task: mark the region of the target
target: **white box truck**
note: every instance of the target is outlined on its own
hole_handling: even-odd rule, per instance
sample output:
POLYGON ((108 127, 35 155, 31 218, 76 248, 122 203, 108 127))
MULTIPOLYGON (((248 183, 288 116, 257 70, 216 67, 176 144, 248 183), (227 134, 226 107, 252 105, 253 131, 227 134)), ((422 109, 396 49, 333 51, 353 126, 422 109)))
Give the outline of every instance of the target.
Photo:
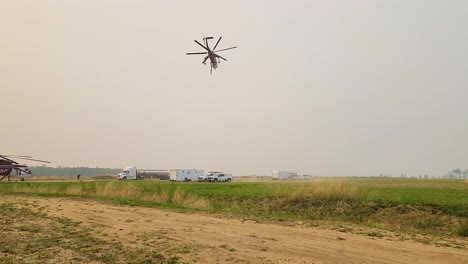
POLYGON ((282 171, 273 171, 272 174, 272 180, 288 180, 292 172, 290 171, 280 170, 282 171))
POLYGON ((199 176, 203 175, 204 174, 204 170, 190 169, 171 169, 170 172, 170 180, 173 181, 177 181, 181 182, 185 181, 197 181, 199 176))
POLYGON ((126 168, 122 170, 123 171, 118 174, 118 179, 121 180, 142 180, 146 178, 151 178, 163 180, 168 180, 169 178, 169 171, 165 170, 141 170, 136 168, 136 166, 130 166, 126 168))

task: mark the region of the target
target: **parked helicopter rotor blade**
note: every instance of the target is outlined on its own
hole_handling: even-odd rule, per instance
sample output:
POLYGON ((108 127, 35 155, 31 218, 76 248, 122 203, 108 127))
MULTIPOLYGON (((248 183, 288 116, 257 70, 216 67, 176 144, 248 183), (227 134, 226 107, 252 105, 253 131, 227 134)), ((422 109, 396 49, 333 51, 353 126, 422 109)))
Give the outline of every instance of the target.
POLYGON ((28 165, 13 164, 11 165, 0 165, 0 169, 8 169, 12 168, 10 169, 22 168, 26 168, 27 166, 28 165))
POLYGON ((16 155, 0 155, 0 157, 4 157, 19 158, 32 158, 32 156, 16 155))
POLYGON ((8 161, 12 164, 19 164, 19 163, 11 159, 4 156, 0 156, 0 160, 3 160, 8 161))
POLYGON ((235 47, 229 47, 231 48, 222 49, 214 52, 218 52, 228 50, 237 48, 236 45, 235 47))
POLYGON ((204 54, 208 54, 208 52, 194 52, 192 53, 186 53, 186 55, 193 55, 204 54))
POLYGON ((40 162, 47 163, 51 163, 49 161, 37 160, 38 159, 24 158, 19 158, 17 159, 27 160, 40 162))
POLYGON ((220 37, 214 47, 213 50, 215 50, 222 38, 223 37, 220 37))
POLYGON ((193 40, 207 51, 209 51, 209 49, 196 40, 193 40))
POLYGON ((216 57, 220 58, 226 61, 228 60, 226 59, 225 58, 221 56, 216 54, 216 57))

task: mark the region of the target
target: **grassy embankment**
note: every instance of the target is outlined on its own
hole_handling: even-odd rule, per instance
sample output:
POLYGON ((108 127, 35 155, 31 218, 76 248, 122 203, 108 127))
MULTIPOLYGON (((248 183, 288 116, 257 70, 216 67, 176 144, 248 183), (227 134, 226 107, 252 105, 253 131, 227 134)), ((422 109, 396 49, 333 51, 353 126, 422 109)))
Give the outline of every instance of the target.
POLYGON ((4 183, 0 184, 0 193, 23 193, 51 196, 73 196, 109 200, 122 204, 174 208, 182 210, 195 210, 228 214, 248 218, 255 218, 285 221, 304 221, 310 223, 316 223, 323 220, 367 225, 388 230, 422 234, 468 236, 468 182, 452 180, 417 180, 340 178, 341 179, 320 179, 309 182, 230 183, 176 183, 152 181, 130 181, 126 182, 106 181, 56 182, 52 183, 30 182, 4 183))

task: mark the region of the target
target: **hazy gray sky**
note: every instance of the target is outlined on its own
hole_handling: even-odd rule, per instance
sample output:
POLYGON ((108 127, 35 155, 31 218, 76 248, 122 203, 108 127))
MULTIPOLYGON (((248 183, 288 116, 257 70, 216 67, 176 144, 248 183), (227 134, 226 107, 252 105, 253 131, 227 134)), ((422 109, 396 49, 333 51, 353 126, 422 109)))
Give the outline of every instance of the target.
POLYGON ((199 1, 103 0, 1 0, 0 5, 0 106, 1 112, 0 149, 2 154, 22 154, 52 161, 54 166, 78 166, 123 167, 130 165, 147 168, 193 168, 229 171, 237 175, 268 174, 273 170, 286 169, 317 175, 376 175, 382 173, 397 175, 442 174, 450 168, 468 168, 468 1, 391 0, 293 1, 199 1), (202 65, 203 56, 186 56, 185 52, 197 52, 202 50, 193 40, 204 36, 223 37, 219 47, 237 45, 238 49, 222 52, 226 59, 210 77, 208 64, 202 65))

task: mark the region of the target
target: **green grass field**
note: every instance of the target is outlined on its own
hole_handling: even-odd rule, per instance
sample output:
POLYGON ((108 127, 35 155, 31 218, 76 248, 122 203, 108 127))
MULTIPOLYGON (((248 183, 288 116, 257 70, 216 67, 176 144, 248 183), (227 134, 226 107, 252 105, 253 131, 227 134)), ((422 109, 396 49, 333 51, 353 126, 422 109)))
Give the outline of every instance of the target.
POLYGON ((47 196, 74 196, 112 201, 121 204, 140 206, 172 208, 179 210, 213 212, 245 218, 264 219, 278 221, 304 221, 315 225, 322 221, 328 221, 364 225, 401 232, 447 236, 468 236, 468 182, 456 180, 420 180, 377 178, 322 178, 307 182, 243 182, 221 183, 175 183, 159 181, 87 181, 65 182, 0 182, 0 192, 6 194, 31 194, 47 196))

